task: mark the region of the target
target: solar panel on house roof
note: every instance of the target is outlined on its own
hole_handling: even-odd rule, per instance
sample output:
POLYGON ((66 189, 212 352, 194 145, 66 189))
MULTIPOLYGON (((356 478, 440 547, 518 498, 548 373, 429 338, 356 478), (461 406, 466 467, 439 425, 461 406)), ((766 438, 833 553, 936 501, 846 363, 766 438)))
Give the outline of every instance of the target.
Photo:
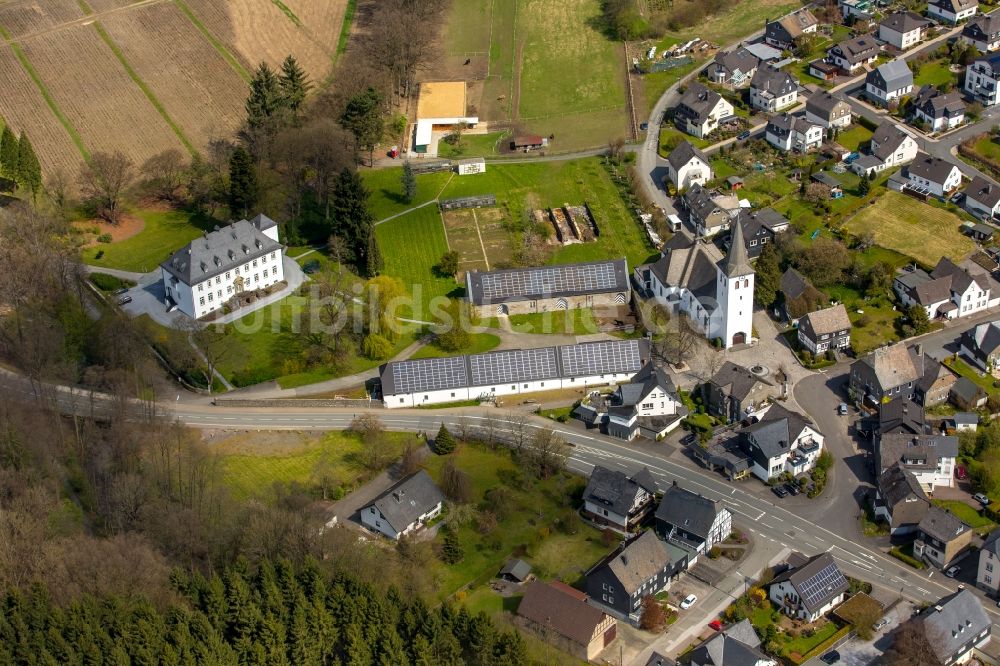
POLYGON ((560 347, 560 353, 564 376, 579 377, 627 372, 636 372, 643 366, 638 340, 620 340, 591 343, 560 347))
POLYGON ((799 587, 799 592, 807 606, 814 608, 820 607, 827 598, 832 590, 846 583, 846 580, 835 563, 831 563, 799 587))
POLYGON ((410 393, 420 391, 433 391, 466 386, 468 381, 465 356, 449 357, 403 361, 392 364, 393 380, 396 393, 410 393))
POLYGON ((483 274, 481 280, 483 296, 489 300, 509 298, 518 296, 600 291, 614 290, 618 284, 614 261, 605 263, 558 266, 514 271, 505 271, 483 274))
POLYGON ((493 352, 470 357, 472 385, 482 386, 557 377, 558 373, 555 347, 540 348, 493 352))

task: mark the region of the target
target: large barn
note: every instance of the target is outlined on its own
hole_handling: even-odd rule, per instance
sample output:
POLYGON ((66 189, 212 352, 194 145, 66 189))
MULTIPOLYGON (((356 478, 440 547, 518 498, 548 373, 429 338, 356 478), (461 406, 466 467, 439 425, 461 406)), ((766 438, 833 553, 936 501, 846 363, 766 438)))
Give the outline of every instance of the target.
POLYGON ((490 398, 497 396, 570 388, 582 388, 607 385, 630 380, 650 358, 650 345, 647 340, 612 340, 561 346, 500 351, 474 355, 389 362, 379 368, 383 402, 387 409, 490 398))
POLYGON ((582 308, 623 305, 630 301, 631 296, 627 263, 625 259, 550 266, 487 271, 469 271, 466 275, 466 292, 473 310, 480 317, 492 317, 498 315, 524 314, 582 308))

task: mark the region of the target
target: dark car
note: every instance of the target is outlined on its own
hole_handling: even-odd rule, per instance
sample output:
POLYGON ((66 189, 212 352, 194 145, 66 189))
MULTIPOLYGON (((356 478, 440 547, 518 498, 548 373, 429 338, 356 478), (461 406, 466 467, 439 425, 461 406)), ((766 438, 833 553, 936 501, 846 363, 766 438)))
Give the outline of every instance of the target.
POLYGON ((129 288, 127 287, 121 287, 119 288, 114 290, 113 294, 117 296, 123 295, 124 294, 128 292, 129 288))
POLYGON ((821 661, 827 664, 832 664, 836 663, 840 661, 840 653, 836 650, 832 650, 828 652, 820 657, 821 661))
POLYGON ((745 131, 741 133, 736 137, 738 141, 742 141, 748 139, 752 133, 748 130, 745 131))
POLYGON ((681 438, 680 443, 684 445, 687 445, 695 442, 698 436, 694 433, 690 433, 681 438))
POLYGON ((782 498, 788 496, 789 492, 784 485, 778 485, 772 487, 772 491, 777 497, 782 498))
POLYGON ((800 489, 798 485, 794 483, 789 483, 784 486, 792 496, 796 496, 800 494, 800 489))
POLYGON ((124 305, 132 302, 132 297, 127 295, 123 295, 125 296, 120 296, 117 301, 118 305, 124 305))

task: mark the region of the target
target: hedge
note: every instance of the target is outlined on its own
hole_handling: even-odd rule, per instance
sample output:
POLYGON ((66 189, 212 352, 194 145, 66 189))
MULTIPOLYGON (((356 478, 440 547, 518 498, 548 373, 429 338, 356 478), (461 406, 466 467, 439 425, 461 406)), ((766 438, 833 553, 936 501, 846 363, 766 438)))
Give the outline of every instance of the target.
POLYGON ((802 664, 813 658, 822 654, 851 632, 853 628, 851 625, 846 625, 840 629, 828 639, 820 644, 804 655, 800 660, 794 663, 802 664))
POLYGON ((902 552, 898 547, 893 547, 889 552, 890 555, 903 562, 917 569, 923 569, 927 567, 923 562, 902 552))
POLYGON ((124 280, 115 276, 104 273, 97 272, 89 274, 89 281, 102 291, 109 292, 125 287, 132 287, 136 283, 124 280))

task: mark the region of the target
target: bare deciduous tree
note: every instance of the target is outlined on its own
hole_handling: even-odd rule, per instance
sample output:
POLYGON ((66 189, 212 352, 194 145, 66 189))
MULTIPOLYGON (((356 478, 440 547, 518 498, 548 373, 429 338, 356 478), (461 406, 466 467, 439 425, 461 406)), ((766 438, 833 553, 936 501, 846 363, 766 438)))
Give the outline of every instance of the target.
POLYGON ((141 168, 141 174, 152 194, 158 198, 173 202, 177 201, 180 190, 184 182, 187 166, 183 154, 177 149, 168 149, 148 158, 141 168))
POLYGON ((115 224, 119 222, 124 198, 135 179, 135 169, 132 160, 120 152, 111 153, 97 152, 91 155, 91 160, 82 165, 79 178, 80 189, 86 203, 92 208, 95 215, 115 224))

